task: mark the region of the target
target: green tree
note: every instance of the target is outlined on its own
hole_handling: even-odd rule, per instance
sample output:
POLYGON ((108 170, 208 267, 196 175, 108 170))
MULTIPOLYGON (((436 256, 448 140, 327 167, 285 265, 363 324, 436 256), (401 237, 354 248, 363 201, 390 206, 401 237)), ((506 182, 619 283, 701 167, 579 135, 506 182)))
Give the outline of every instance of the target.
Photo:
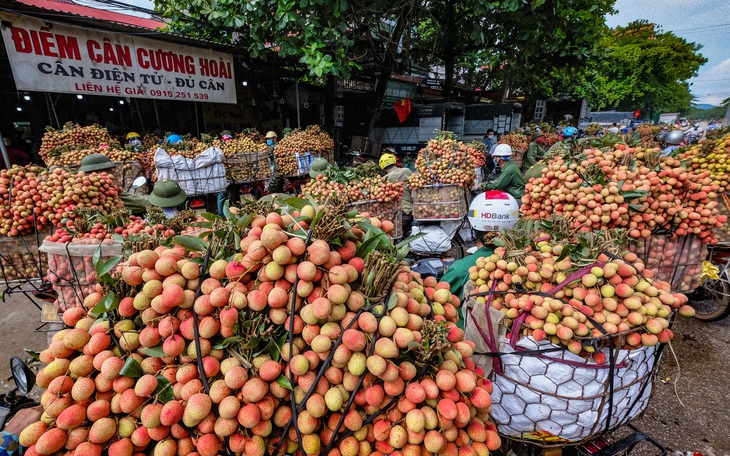
POLYGON ((422 65, 443 65, 447 88, 457 82, 489 88, 512 87, 537 96, 553 96, 554 73, 583 66, 590 57, 597 41, 601 39, 605 24, 605 16, 613 12, 614 0, 541 0, 521 1, 517 0, 457 2, 444 0, 430 2, 419 23, 412 48, 413 57, 422 65))
POLYGON ((657 26, 641 19, 626 26, 606 30, 597 47, 599 54, 581 71, 563 75, 564 86, 572 88, 572 92, 587 99, 594 109, 614 108, 623 111, 639 109, 647 113, 660 112, 687 111, 691 105, 692 97, 688 81, 707 60, 699 53, 701 46, 690 42, 669 32, 662 32, 657 26))
POLYGON ((426 66, 445 65, 447 90, 456 81, 468 82, 507 81, 511 86, 538 85, 548 87, 547 78, 553 70, 575 66, 584 62, 597 39, 606 14, 612 11, 613 0, 464 0, 457 2, 449 0, 156 0, 156 7, 169 19, 171 29, 186 35, 239 46, 255 57, 278 56, 300 64, 314 77, 337 76, 348 77, 360 70, 378 76, 372 109, 379 107, 392 72, 409 67, 413 60, 426 66))

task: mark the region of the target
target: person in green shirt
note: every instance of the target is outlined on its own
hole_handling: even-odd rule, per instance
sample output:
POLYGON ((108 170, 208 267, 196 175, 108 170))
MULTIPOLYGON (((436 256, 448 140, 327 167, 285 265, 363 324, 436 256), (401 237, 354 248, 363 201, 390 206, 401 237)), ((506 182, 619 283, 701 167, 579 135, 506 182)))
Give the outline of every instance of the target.
MULTIPOLYGON (((513 197, 504 191, 488 191, 476 196, 470 205, 468 213, 468 218, 475 235, 477 246, 476 252, 464 258, 453 263, 440 281, 449 283, 451 293, 461 298, 464 293, 464 287, 470 279, 469 269, 476 265, 477 259, 493 255, 495 246, 491 243, 500 230, 512 228, 518 219, 519 205, 513 197)), ((459 316, 458 326, 463 329, 464 325, 462 307, 458 308, 459 316)))
POLYGON ((532 135, 532 140, 525 155, 522 165, 522 169, 523 174, 533 166, 544 157, 545 153, 545 149, 539 144, 535 141, 540 137, 544 135, 539 131, 535 131, 532 135))
POLYGON ((506 144, 498 144, 492 155, 495 160, 495 164, 501 168, 501 173, 495 182, 482 184, 482 190, 501 190, 506 192, 520 202, 525 192, 525 184, 522 173, 517 165, 511 160, 512 150, 510 146, 506 144))

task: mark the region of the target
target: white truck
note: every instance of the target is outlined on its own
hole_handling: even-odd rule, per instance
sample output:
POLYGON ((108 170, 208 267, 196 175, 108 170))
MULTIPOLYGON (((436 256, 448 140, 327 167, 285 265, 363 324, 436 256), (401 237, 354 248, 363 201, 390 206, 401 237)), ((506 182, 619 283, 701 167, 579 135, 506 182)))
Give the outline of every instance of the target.
POLYGON ((661 113, 659 116, 657 123, 660 124, 675 124, 679 120, 680 114, 681 113, 661 113))

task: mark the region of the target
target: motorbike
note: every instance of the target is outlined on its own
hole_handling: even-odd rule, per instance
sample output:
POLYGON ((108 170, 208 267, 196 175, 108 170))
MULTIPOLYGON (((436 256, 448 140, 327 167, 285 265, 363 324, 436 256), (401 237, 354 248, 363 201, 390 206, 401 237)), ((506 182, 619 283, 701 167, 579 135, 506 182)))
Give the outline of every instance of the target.
POLYGON ((7 393, 0 395, 0 430, 4 430, 5 426, 16 413, 23 409, 30 408, 38 405, 34 400, 28 397, 28 395, 35 385, 35 375, 27 365, 19 357, 13 357, 10 362, 12 375, 15 385, 14 389, 7 393))
POLYGON ((127 191, 133 194, 146 194, 141 189, 146 185, 148 181, 145 176, 140 176, 135 178, 132 183, 130 187, 127 191))
POLYGON ((710 252, 709 257, 709 263, 716 266, 711 266, 707 261, 703 268, 714 268, 716 278, 708 277, 701 286, 688 295, 690 303, 695 310, 695 318, 708 322, 718 321, 723 319, 730 315, 730 251, 725 247, 720 247, 714 246, 710 252))

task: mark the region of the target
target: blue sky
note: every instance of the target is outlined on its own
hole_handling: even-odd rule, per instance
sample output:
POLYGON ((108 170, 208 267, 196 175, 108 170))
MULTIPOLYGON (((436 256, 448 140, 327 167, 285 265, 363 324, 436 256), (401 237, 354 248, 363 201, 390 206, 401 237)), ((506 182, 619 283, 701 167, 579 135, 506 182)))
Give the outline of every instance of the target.
POLYGON ((607 17, 607 25, 612 26, 623 26, 634 20, 645 19, 661 26, 664 31, 671 31, 689 41, 703 45, 701 52, 709 61, 700 69, 698 76, 690 81, 692 92, 698 103, 720 104, 723 99, 730 97, 730 47, 728 38, 730 34, 730 1, 724 0, 684 1, 680 0, 617 0, 615 7, 618 11, 617 15, 607 17))

